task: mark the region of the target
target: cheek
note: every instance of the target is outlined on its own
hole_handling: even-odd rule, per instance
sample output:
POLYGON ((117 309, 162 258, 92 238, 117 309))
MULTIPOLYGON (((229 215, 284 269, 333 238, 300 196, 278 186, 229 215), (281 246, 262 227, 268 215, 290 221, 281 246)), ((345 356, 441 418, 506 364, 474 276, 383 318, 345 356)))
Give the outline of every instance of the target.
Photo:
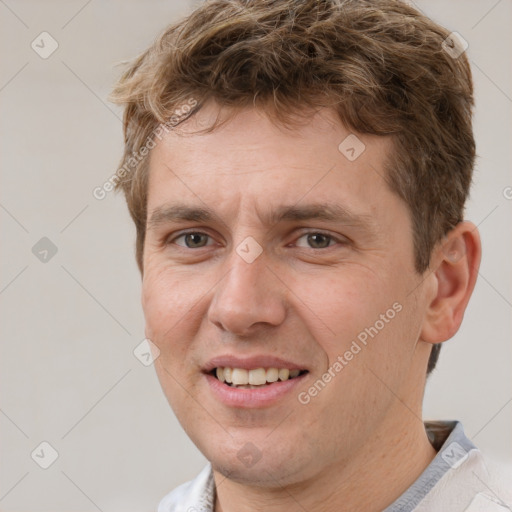
POLYGON ((181 333, 191 324, 185 320, 188 314, 196 306, 201 294, 190 280, 174 270, 149 266, 145 270, 144 278, 142 286, 142 303, 146 324, 146 335, 159 346, 162 351, 170 344, 172 339, 182 339, 181 333))
POLYGON ((197 288, 188 280, 174 270, 153 267, 146 269, 142 287, 142 303, 146 325, 146 336, 161 350, 154 364, 157 375, 169 403, 174 410, 179 410, 182 404, 186 402, 188 396, 184 391, 182 383, 186 383, 187 390, 193 381, 192 377, 197 368, 192 364, 184 365, 184 361, 193 362, 193 341, 197 332, 198 325, 194 319, 194 315, 198 310, 198 296, 202 294, 194 292, 197 288))
POLYGON ((350 368, 350 379, 357 381, 368 377, 366 366, 384 372, 400 373, 399 364, 412 355, 417 337, 418 312, 413 299, 403 291, 407 288, 401 280, 399 272, 393 273, 391 268, 383 268, 378 274, 367 268, 351 265, 350 268, 308 276, 302 275, 296 279, 291 288, 300 300, 295 301, 303 322, 317 344, 317 348, 325 354, 325 370, 340 358, 344 374, 350 368))
POLYGON ((336 350, 343 347, 339 346, 342 340, 346 341, 350 340, 366 327, 379 318, 379 314, 384 312, 391 306, 389 289, 380 277, 368 269, 351 267, 320 273, 308 276, 302 275, 296 278, 291 288, 297 298, 296 303, 303 311, 302 318, 307 321, 309 330, 319 339, 330 340, 331 349, 336 350), (386 289, 386 293, 381 292, 386 289))

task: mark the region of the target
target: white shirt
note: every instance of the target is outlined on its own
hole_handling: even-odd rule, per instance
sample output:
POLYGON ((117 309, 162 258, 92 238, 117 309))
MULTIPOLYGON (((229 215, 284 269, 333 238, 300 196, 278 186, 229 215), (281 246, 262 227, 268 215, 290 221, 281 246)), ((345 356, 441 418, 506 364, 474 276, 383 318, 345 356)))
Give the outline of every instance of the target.
MULTIPOLYGON (((483 459, 482 454, 465 435, 461 423, 455 422, 425 422, 425 428, 432 444, 439 453, 415 482, 383 512, 501 512, 512 511, 512 479, 504 483, 497 474, 491 474, 483 459)), ((208 464, 195 479, 180 486, 163 498, 158 507, 158 512, 214 512, 215 496, 215 485, 211 464, 208 464)))

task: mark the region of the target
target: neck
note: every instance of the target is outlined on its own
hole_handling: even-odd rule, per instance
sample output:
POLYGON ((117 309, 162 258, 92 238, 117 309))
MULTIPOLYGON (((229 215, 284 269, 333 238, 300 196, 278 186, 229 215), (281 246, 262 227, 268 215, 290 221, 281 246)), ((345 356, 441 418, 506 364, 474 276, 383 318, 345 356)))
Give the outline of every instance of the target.
POLYGON ((406 491, 428 466, 436 454, 427 437, 422 421, 410 411, 404 420, 403 415, 403 405, 400 403, 401 411, 390 411, 389 418, 356 455, 351 457, 349 461, 340 461, 334 466, 325 467, 321 472, 293 484, 282 487, 278 486, 272 488, 249 486, 230 480, 214 470, 217 493, 215 512, 279 512, 290 509, 296 509, 298 504, 300 509, 317 512, 335 512, 357 510, 382 511, 406 491), (399 424, 390 418, 400 418, 399 424))

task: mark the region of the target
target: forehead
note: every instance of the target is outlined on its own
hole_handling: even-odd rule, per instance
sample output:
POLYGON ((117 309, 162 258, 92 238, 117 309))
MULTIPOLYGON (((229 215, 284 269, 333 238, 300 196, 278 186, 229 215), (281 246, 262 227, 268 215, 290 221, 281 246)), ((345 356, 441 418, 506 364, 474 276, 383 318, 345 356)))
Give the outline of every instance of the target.
POLYGON ((316 204, 337 202, 348 210, 357 209, 362 216, 376 213, 379 198, 389 200, 391 194, 385 182, 385 165, 393 144, 390 138, 356 134, 343 125, 335 111, 328 109, 318 111, 287 127, 272 120, 261 110, 253 108, 240 111, 209 133, 200 133, 200 130, 210 126, 220 111, 214 106, 208 105, 174 130, 166 134, 151 152, 148 203, 148 216, 171 199, 192 202, 199 206, 213 207, 236 202, 240 208, 251 201, 263 208, 266 203, 274 208, 312 201, 316 204))

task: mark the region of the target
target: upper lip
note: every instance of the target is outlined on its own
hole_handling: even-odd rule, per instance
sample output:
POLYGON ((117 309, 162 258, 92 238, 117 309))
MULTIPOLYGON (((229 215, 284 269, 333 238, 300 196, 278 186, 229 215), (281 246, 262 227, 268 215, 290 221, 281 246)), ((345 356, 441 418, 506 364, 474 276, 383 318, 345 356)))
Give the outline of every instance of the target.
POLYGON ((213 358, 207 362, 203 368, 203 371, 207 373, 218 367, 240 368, 249 370, 259 368, 286 368, 292 370, 294 369, 305 370, 308 369, 303 365, 287 360, 273 356, 267 355, 261 355, 243 358, 232 355, 222 355, 213 358))

